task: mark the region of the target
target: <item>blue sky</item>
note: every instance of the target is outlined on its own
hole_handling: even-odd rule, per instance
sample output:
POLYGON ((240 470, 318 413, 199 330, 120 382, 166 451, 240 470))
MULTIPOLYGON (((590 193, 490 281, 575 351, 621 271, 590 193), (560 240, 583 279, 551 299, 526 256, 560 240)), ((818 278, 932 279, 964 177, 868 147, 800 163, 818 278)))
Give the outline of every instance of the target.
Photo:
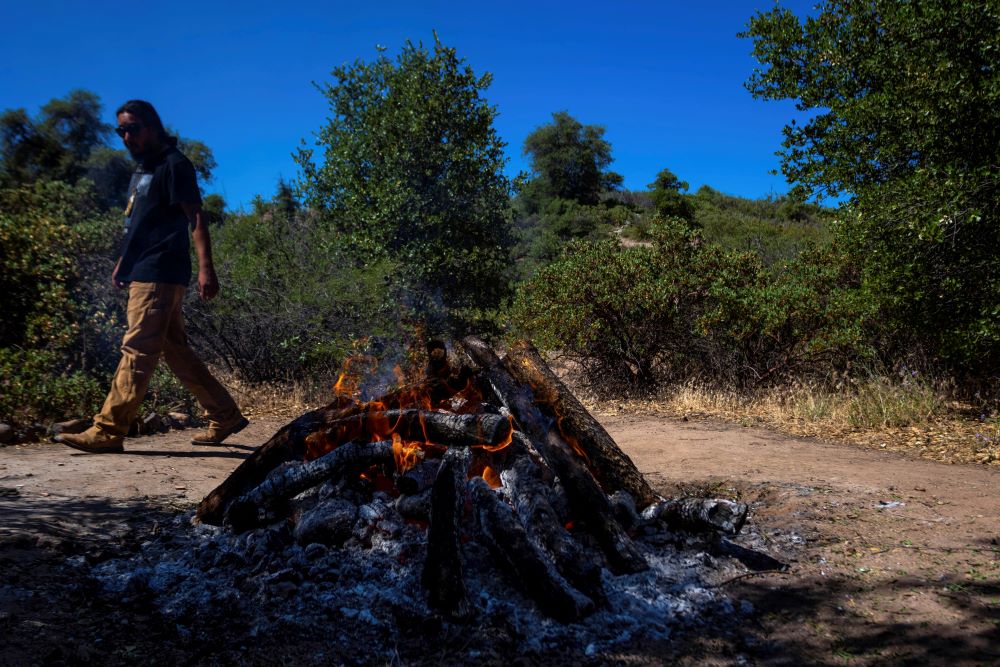
MULTIPOLYGON (((272 195, 278 177, 293 178, 298 174, 290 153, 324 123, 328 106, 311 82, 332 82, 331 71, 338 64, 375 58, 377 44, 395 53, 406 40, 433 43, 433 30, 479 73, 492 72, 495 80, 486 97, 498 109, 497 130, 507 144, 509 174, 528 168, 521 151, 525 136, 563 109, 584 123, 604 125, 616 159, 611 168, 624 175, 626 188, 642 189, 666 166, 695 189, 706 184, 731 194, 757 198, 787 191, 783 178, 767 173, 776 167, 781 127, 795 112, 792 104, 754 101, 742 85, 755 66, 749 41, 735 37, 755 10, 771 8, 772 0, 692 2, 377 2, 212 2, 130 3, 0 0, 0 109, 24 107, 33 115, 43 103, 79 87, 100 95, 109 123, 115 107, 130 97, 150 100, 166 122, 183 135, 205 141, 213 150, 219 166, 206 190, 222 193, 231 207, 246 206, 255 194, 272 195)), ((800 14, 810 10, 814 1, 788 0, 782 3, 800 14)))

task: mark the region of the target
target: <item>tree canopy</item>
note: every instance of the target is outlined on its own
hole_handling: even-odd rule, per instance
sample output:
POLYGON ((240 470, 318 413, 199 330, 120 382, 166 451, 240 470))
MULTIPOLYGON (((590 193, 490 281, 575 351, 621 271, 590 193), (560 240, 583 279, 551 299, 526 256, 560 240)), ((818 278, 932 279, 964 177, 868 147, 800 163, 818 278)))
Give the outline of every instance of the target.
POLYGON ((489 74, 478 76, 453 50, 436 39, 432 49, 408 41, 394 60, 382 53, 372 62, 359 61, 334 69, 335 83, 320 86, 330 105, 330 121, 318 131, 316 142, 322 162, 314 162, 314 149, 302 148, 296 158, 304 173, 302 188, 306 205, 324 212, 336 229, 351 239, 358 257, 391 258, 400 264, 397 278, 410 304, 423 316, 448 311, 452 326, 460 324, 462 310, 497 307, 509 293, 510 261, 509 182, 504 173, 504 145, 492 125, 498 111, 482 96, 492 80, 489 74))
POLYGON ((694 207, 682 194, 689 186, 687 182, 681 180, 668 169, 663 169, 657 175, 653 183, 649 184, 650 192, 650 198, 657 213, 664 219, 672 217, 680 218, 691 223, 694 219, 694 207))
POLYGON ((783 131, 782 171, 804 194, 845 196, 850 200, 838 233, 864 270, 866 284, 881 298, 886 312, 897 327, 911 332, 932 351, 963 366, 997 370, 1000 360, 1000 218, 1000 5, 980 0, 924 0, 920 2, 827 0, 813 17, 802 20, 783 7, 753 16, 744 35, 753 40, 753 53, 762 65, 746 84, 758 99, 794 99, 799 110, 811 114, 805 122, 790 121, 783 131))
POLYGON ((524 140, 524 154, 529 157, 534 175, 529 185, 534 191, 534 200, 564 199, 587 205, 596 205, 602 192, 619 187, 623 178, 618 174, 604 170, 612 163, 611 144, 604 139, 605 127, 597 125, 583 125, 564 110, 552 114, 553 121, 536 129, 524 140))

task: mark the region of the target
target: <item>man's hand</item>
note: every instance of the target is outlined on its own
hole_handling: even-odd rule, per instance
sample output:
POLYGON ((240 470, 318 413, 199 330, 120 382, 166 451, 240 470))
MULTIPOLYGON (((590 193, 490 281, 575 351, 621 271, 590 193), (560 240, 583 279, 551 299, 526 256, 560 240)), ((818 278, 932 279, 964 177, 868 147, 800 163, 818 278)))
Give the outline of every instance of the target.
POLYGON ((118 279, 118 275, 120 267, 121 261, 120 257, 112 273, 111 279, 113 286, 119 289, 123 289, 126 287, 126 283, 118 279))
POLYGON ((202 300, 209 300, 213 298, 218 294, 220 287, 214 268, 210 268, 206 269, 200 269, 198 275, 198 288, 199 294, 202 300))

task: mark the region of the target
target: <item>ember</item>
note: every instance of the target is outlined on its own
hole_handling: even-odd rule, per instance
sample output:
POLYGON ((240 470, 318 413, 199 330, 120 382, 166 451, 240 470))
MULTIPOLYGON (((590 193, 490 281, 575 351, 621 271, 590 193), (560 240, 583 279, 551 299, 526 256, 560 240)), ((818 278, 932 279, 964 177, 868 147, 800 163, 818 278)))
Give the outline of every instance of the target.
POLYGON ((468 591, 465 554, 472 541, 492 555, 492 563, 554 620, 577 621, 608 604, 602 569, 618 575, 639 573, 651 565, 632 537, 651 528, 738 534, 748 514, 746 505, 720 499, 660 499, 609 435, 561 383, 530 344, 517 344, 502 361, 484 342, 470 336, 454 347, 461 364, 455 368, 443 342, 430 343, 425 377, 370 401, 358 400, 359 378, 342 376, 333 403, 301 416, 281 429, 200 503, 197 515, 204 524, 227 525, 239 533, 270 524, 289 522, 298 543, 339 547, 351 538, 372 541, 374 533, 357 534, 357 523, 379 528, 383 540, 401 533, 400 518, 427 532, 421 579, 429 607, 459 620, 478 613, 468 591))

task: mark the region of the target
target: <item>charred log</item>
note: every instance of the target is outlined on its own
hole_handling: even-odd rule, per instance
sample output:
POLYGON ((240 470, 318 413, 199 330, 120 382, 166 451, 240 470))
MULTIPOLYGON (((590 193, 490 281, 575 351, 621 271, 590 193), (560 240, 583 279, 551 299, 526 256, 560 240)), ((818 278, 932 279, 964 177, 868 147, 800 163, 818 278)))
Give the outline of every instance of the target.
POLYGON ((529 538, 535 545, 551 554, 558 570, 571 584, 600 605, 605 601, 599 565, 587 555, 562 524, 550 503, 548 489, 542 481, 540 469, 527 457, 522 457, 501 474, 504 485, 509 491, 508 495, 529 538))
POLYGON ((460 527, 465 495, 465 481, 470 455, 469 450, 451 449, 445 454, 430 493, 430 523, 427 534, 427 552, 422 574, 422 582, 428 594, 428 603, 431 608, 451 616, 462 618, 467 616, 470 610, 463 576, 460 540, 460 527))
POLYGON ((221 526, 227 505, 235 498, 262 482, 272 470, 286 462, 302 460, 306 449, 305 439, 324 425, 346 417, 357 409, 357 404, 350 399, 339 398, 327 406, 305 413, 280 429, 266 442, 238 466, 233 473, 201 501, 197 510, 197 518, 204 523, 221 526))
POLYGON ((750 570, 757 571, 785 571, 789 569, 788 565, 763 552, 741 546, 721 537, 709 544, 709 551, 712 555, 728 557, 739 561, 750 570))
POLYGON ((626 491, 635 499, 637 506, 641 509, 660 499, 631 460, 617 445, 609 434, 557 377, 531 342, 521 341, 512 345, 504 361, 505 367, 516 380, 531 387, 536 404, 543 406, 548 413, 557 419, 557 428, 565 440, 576 445, 586 456, 589 468, 608 495, 619 490, 626 491))
POLYGON ((635 573, 649 568, 647 562, 615 518, 610 502, 594 478, 547 418, 535 406, 530 389, 517 385, 490 347, 476 337, 468 337, 462 341, 466 351, 484 371, 493 390, 512 414, 546 463, 564 484, 573 513, 599 541, 611 568, 617 573, 635 573))
POLYGON ((395 504, 398 512, 405 519, 416 521, 428 522, 430 518, 432 489, 428 488, 414 495, 403 495, 398 497, 395 504))
POLYGON ((481 446, 496 446, 510 440, 512 428, 509 420, 500 415, 484 414, 457 414, 410 409, 380 411, 374 410, 350 416, 332 423, 322 436, 312 442, 307 455, 316 456, 345 442, 394 433, 406 441, 414 441, 458 447, 481 446))
POLYGON ((276 471, 265 479, 261 484, 231 503, 225 515, 226 522, 237 532, 242 532, 273 518, 272 507, 327 479, 340 477, 349 472, 392 461, 392 442, 376 442, 367 444, 348 443, 320 458, 303 464, 276 471))
POLYGON ((474 478, 469 484, 473 507, 481 535, 498 564, 545 613, 561 621, 577 620, 593 612, 595 608, 594 602, 575 588, 561 576, 552 562, 530 541, 524 528, 515 517, 512 509, 501 501, 482 478, 474 478))
POLYGON ((404 474, 398 476, 395 482, 396 487, 403 495, 414 495, 430 488, 433 484, 441 464, 440 460, 431 459, 420 462, 404 474))
POLYGON ((746 520, 749 508, 747 504, 723 499, 689 498, 660 501, 646 508, 642 513, 642 518, 646 523, 661 522, 671 529, 698 532, 718 532, 730 535, 738 534, 746 520))
POLYGON ((633 530, 639 525, 641 520, 634 501, 631 495, 627 491, 618 490, 609 498, 615 515, 620 524, 627 530, 633 530))

